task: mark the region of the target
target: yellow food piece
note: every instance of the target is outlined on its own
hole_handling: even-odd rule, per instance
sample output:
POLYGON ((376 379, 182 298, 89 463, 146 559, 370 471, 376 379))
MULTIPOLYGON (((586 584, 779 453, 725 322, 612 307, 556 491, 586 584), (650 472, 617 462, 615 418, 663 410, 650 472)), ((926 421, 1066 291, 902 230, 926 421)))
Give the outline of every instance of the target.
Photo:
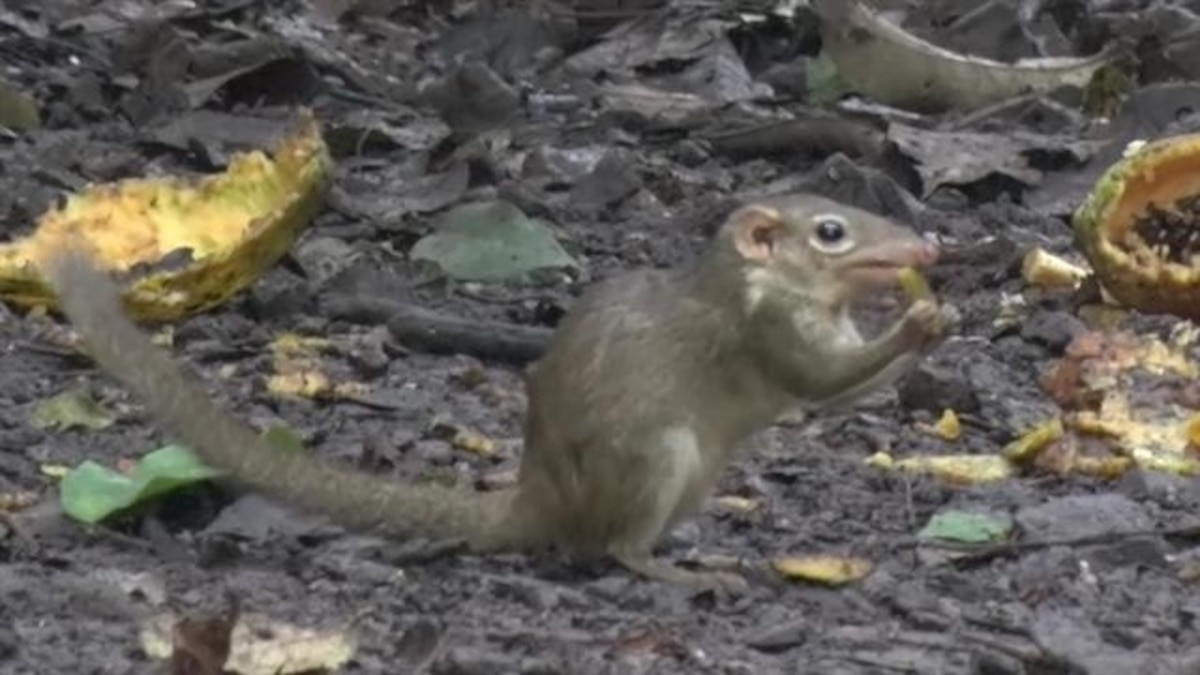
POLYGON ((866 461, 867 465, 875 468, 886 469, 891 469, 895 467, 896 461, 894 457, 887 452, 879 451, 868 457, 866 461))
POLYGON ((898 272, 899 282, 906 295, 914 301, 928 298, 933 294, 924 276, 916 269, 907 265, 898 272))
POLYGON ((1187 456, 1173 456, 1156 453, 1135 451, 1132 458, 1120 458, 1128 460, 1128 464, 1136 463, 1140 467, 1147 470, 1171 473, 1183 476, 1193 476, 1200 475, 1200 460, 1187 456))
POLYGON ((327 398, 333 393, 334 388, 328 377, 317 371, 296 371, 272 376, 267 380, 267 387, 270 392, 278 396, 290 396, 316 399, 319 398, 327 398))
POLYGON ((1036 456, 1042 449, 1062 438, 1065 432, 1061 419, 1056 417, 1026 433, 1022 436, 1006 445, 1002 452, 1003 456, 1009 461, 1017 463, 1024 463, 1036 456))
POLYGON ((483 456, 492 456, 495 452, 495 443, 490 439, 478 433, 462 429, 457 429, 452 438, 451 442, 454 447, 483 456))
POLYGON ((1140 152, 1146 146, 1147 142, 1145 139, 1136 139, 1129 142, 1123 150, 1122 155, 1123 158, 1128 158, 1133 156, 1140 152))
POLYGON ((1029 285, 1047 288, 1077 288, 1089 274, 1087 270, 1040 248, 1034 248, 1027 253, 1023 259, 1022 274, 1024 281, 1029 285))
POLYGON ((267 379, 267 390, 278 396, 307 398, 317 400, 340 400, 355 401, 364 400, 369 392, 369 387, 359 382, 334 382, 325 374, 317 370, 294 370, 273 375, 267 379))
POLYGON ((129 312, 138 320, 169 321, 218 306, 248 286, 285 253, 321 203, 330 177, 332 163, 315 119, 304 110, 298 130, 277 145, 272 158, 259 150, 234 156, 226 172, 199 178, 140 178, 93 186, 69 197, 61 208, 52 208, 40 217, 35 230, 24 238, 0 245, 0 299, 21 307, 55 306, 56 298, 40 274, 38 260, 67 244, 84 242, 103 268, 118 272, 159 264, 172 252, 190 250, 190 260, 175 269, 158 270, 124 284, 124 301, 129 312))
POLYGON ((960 439, 962 431, 961 423, 955 412, 950 409, 945 409, 937 423, 933 426, 935 431, 942 439, 949 441, 954 441, 960 439))
POLYGON ((1118 478, 1134 467, 1135 462, 1131 457, 1115 456, 1098 457, 1080 456, 1074 456, 1070 469, 1074 473, 1089 475, 1108 480, 1112 480, 1118 478))
POLYGON ((960 485, 972 485, 1002 481, 1014 475, 1015 467, 1004 457, 996 455, 943 455, 939 456, 916 456, 894 461, 892 469, 914 473, 930 475, 951 484, 960 485))
POLYGON ((715 498, 717 504, 724 508, 741 513, 747 513, 757 509, 760 505, 760 500, 743 497, 735 495, 726 495, 715 498))
POLYGON ((273 339, 270 348, 277 358, 283 358, 307 356, 315 356, 331 345, 331 341, 326 338, 300 335, 292 333, 283 333, 273 339))
POLYGON ((811 556, 791 556, 774 559, 771 564, 777 572, 788 578, 805 580, 831 586, 837 586, 861 579, 868 575, 874 569, 871 561, 861 558, 826 555, 813 555, 811 556))
POLYGON ((39 467, 42 474, 48 477, 56 479, 61 479, 67 475, 70 471, 71 467, 59 464, 44 464, 39 467))

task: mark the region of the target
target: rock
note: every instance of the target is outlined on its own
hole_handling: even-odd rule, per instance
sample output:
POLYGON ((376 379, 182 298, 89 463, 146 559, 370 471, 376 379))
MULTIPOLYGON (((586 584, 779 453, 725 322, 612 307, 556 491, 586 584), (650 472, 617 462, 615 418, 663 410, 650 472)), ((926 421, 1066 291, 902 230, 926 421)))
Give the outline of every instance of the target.
POLYGON ((812 631, 811 622, 807 619, 803 618, 767 627, 763 630, 750 636, 747 640, 747 645, 762 652, 771 653, 778 653, 804 645, 807 641, 812 631))
POLYGON ((1058 410, 1038 389, 1034 374, 1023 374, 1013 369, 1011 359, 1000 360, 989 351, 990 347, 974 342, 963 341, 946 344, 898 384, 897 391, 900 403, 906 407, 938 413, 947 408, 956 412, 977 415, 985 425, 997 430, 997 435, 1008 440, 1056 416, 1058 410))
POLYGON ((476 648, 461 646, 451 646, 433 664, 431 671, 437 675, 492 675, 498 673, 509 673, 518 672, 518 663, 514 658, 476 648))
POLYGON ((1150 535, 1144 537, 1124 538, 1110 543, 1087 548, 1087 558, 1095 567, 1108 569, 1135 566, 1150 568, 1162 568, 1166 566, 1166 558, 1171 549, 1162 537, 1150 535))
POLYGON ((1012 435, 1019 435, 1061 414, 1056 406, 1038 389, 1032 371, 1021 377, 1021 372, 1014 369, 1011 361, 1001 361, 983 351, 976 345, 971 353, 960 354, 963 369, 979 402, 979 414, 989 425, 1003 430, 1012 435))
POLYGON ((1030 540, 1070 539, 1103 535, 1148 531, 1155 525, 1141 505, 1120 494, 1107 493, 1096 495, 1075 495, 1054 499, 1038 505, 1019 510, 1014 519, 1030 540))
POLYGON ((429 464, 440 466, 447 466, 453 463, 455 457, 453 447, 449 442, 439 439, 424 439, 416 442, 413 449, 416 455, 429 464))
POLYGON ((1200 506, 1200 485, 1195 480, 1170 473, 1137 468, 1126 473, 1117 484, 1119 490, 1133 500, 1149 500, 1169 508, 1190 508, 1200 506))
POLYGON ((1082 321, 1065 311, 1038 310, 1026 319, 1021 328, 1021 337, 1028 342, 1047 348, 1055 356, 1061 355, 1069 343, 1078 335, 1086 331, 1087 327, 1082 321))
POLYGON ((936 414, 947 408, 959 413, 976 413, 979 408, 979 402, 970 382, 962 370, 952 363, 928 360, 921 363, 898 387, 898 393, 901 404, 910 409, 926 410, 936 414))
POLYGON ((621 150, 610 150, 597 164, 591 173, 581 178, 573 187, 570 194, 572 203, 582 209, 590 211, 601 211, 637 193, 643 186, 637 167, 637 160, 634 154, 621 150))
POLYGON ((1068 616, 1056 610, 1040 610, 1032 626, 1031 635, 1043 650, 1063 662, 1067 672, 1089 675, 1177 675, 1188 671, 1178 669, 1186 657, 1137 652, 1121 649, 1105 642, 1096 627, 1079 619, 1068 616))

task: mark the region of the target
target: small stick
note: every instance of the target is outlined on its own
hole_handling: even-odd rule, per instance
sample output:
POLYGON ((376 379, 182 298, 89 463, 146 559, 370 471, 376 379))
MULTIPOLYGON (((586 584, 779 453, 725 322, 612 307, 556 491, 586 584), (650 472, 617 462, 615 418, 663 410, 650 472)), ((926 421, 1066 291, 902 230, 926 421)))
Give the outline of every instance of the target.
POLYGON ((392 336, 406 347, 423 352, 439 354, 454 353, 471 355, 483 359, 522 365, 538 359, 545 350, 552 333, 550 329, 526 326, 500 321, 478 320, 453 316, 398 301, 375 298, 337 297, 325 301, 324 310, 329 316, 357 323, 385 323, 392 336))

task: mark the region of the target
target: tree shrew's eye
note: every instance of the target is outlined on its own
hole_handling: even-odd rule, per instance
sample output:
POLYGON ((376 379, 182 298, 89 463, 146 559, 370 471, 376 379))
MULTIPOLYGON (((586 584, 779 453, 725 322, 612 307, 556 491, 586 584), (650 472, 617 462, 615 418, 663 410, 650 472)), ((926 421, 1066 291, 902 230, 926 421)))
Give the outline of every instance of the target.
POLYGON ((844 223, 839 220, 830 218, 824 218, 817 221, 816 228, 817 237, 823 242, 829 244, 833 244, 838 242, 845 237, 845 228, 844 223))
POLYGON ((812 218, 813 229, 809 239, 811 246, 827 254, 834 255, 845 254, 854 248, 855 244, 848 227, 846 220, 838 214, 819 214, 812 218))

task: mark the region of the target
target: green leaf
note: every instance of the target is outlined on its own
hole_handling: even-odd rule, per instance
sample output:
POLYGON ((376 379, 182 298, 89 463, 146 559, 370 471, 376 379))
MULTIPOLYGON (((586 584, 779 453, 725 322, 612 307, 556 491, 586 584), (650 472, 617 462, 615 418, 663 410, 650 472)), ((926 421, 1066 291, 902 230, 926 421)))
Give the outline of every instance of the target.
POLYGON ((807 60, 806 79, 806 86, 810 102, 815 103, 834 103, 852 90, 840 77, 836 65, 823 50, 818 56, 807 60))
POLYGON ((103 409, 87 392, 79 390, 71 390, 39 402, 31 417, 30 423, 40 429, 67 430, 76 427, 98 430, 111 426, 115 422, 115 417, 103 409))
POLYGON ((32 98, 7 82, 0 81, 0 126, 6 127, 17 130, 35 130, 41 128, 41 120, 37 105, 32 98))
POLYGON ((136 466, 130 475, 122 474, 90 460, 84 462, 64 476, 60 486, 60 500, 65 513, 76 519, 91 524, 99 522, 134 505, 146 502, 158 496, 218 476, 219 472, 204 466, 188 448, 178 445, 169 445, 147 454, 136 466))
POLYGON ((460 206, 446 213, 432 233, 418 241, 411 251, 412 259, 433 262, 446 274, 458 280, 471 281, 498 281, 519 278, 537 270, 575 267, 577 263, 558 243, 545 223, 528 218, 518 207, 504 201, 493 201, 460 206))
POLYGON ((951 510, 935 514, 917 536, 922 539, 939 539, 956 541, 966 543, 984 543, 1005 538, 1012 529, 1012 522, 1007 518, 993 515, 955 510, 951 510))
POLYGON ((305 444, 299 435, 291 429, 285 426, 272 426, 262 433, 263 438, 274 448, 283 452, 291 452, 302 453, 306 451, 305 444))

